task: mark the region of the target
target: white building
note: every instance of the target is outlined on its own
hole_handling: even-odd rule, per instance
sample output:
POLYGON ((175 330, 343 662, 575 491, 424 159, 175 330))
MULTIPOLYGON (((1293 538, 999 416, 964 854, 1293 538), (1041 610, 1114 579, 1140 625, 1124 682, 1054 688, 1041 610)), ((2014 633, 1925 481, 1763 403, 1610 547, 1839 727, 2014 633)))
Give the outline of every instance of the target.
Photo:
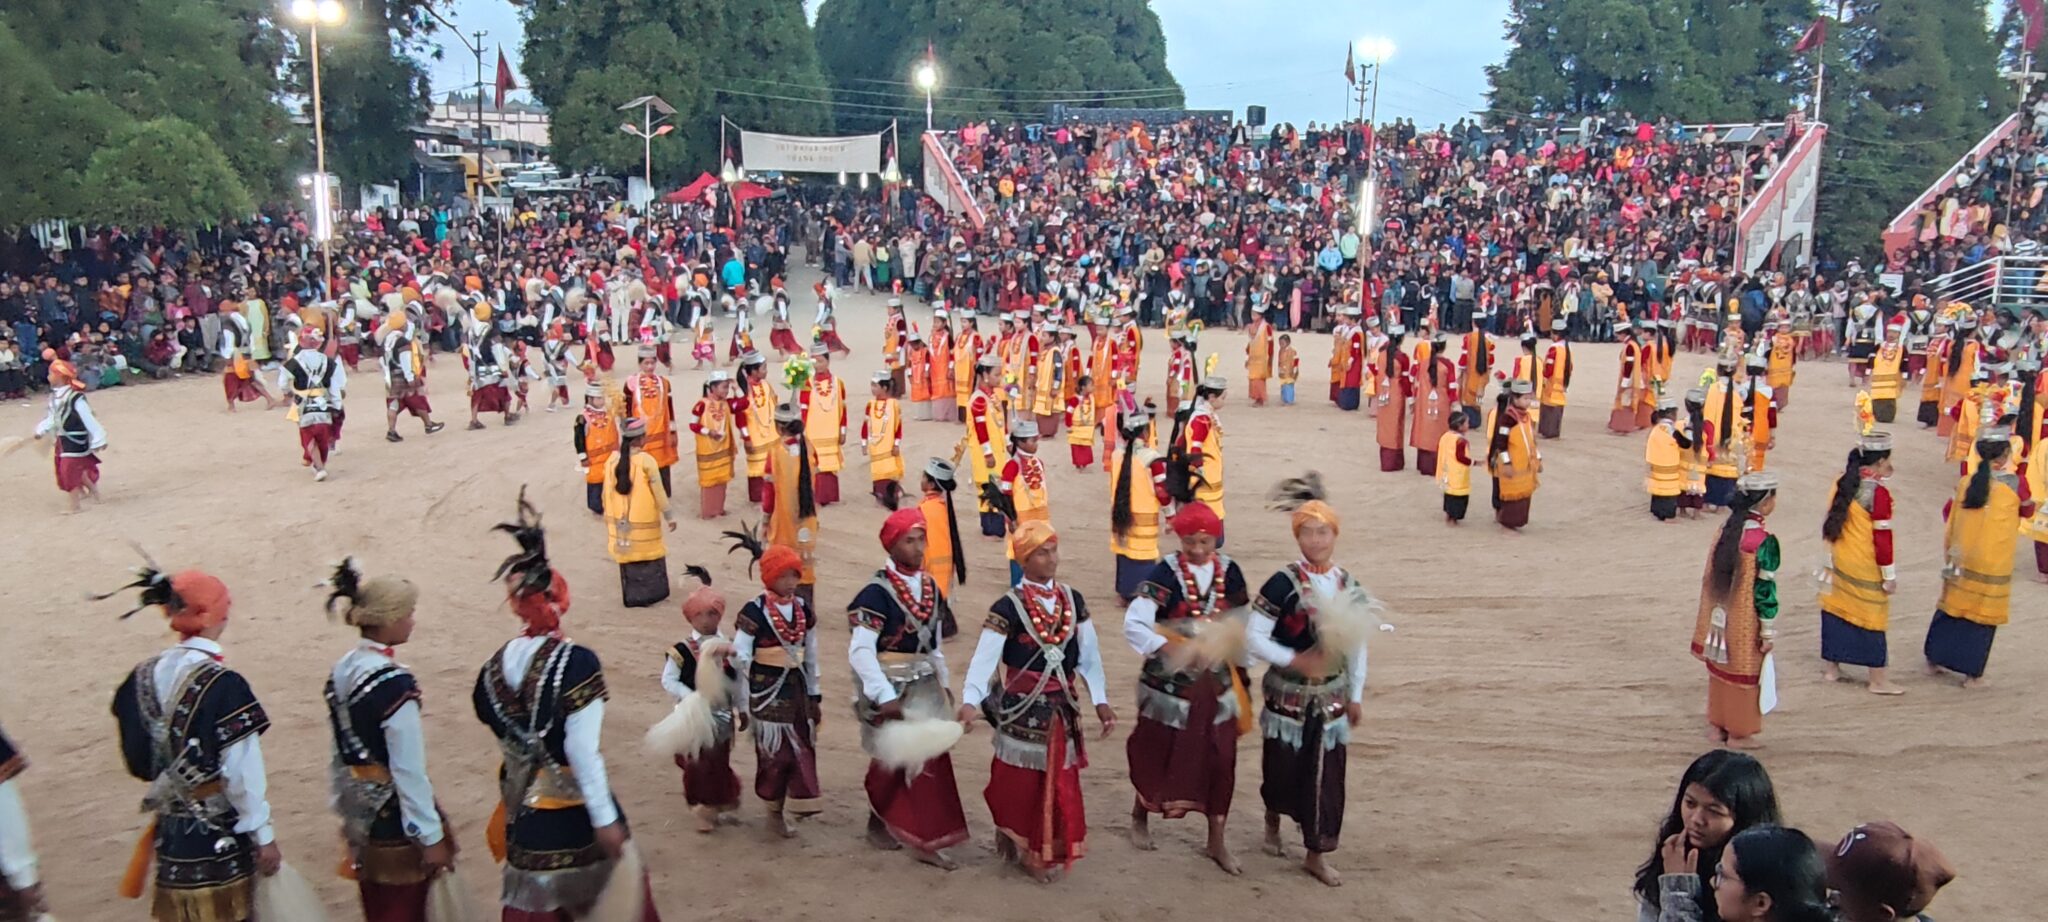
POLYGON ((516 145, 545 149, 549 144, 549 114, 538 104, 509 100, 502 109, 493 105, 492 95, 486 92, 480 112, 474 94, 452 93, 431 106, 424 126, 473 138, 478 127, 482 127, 484 140, 498 143, 493 146, 516 145))

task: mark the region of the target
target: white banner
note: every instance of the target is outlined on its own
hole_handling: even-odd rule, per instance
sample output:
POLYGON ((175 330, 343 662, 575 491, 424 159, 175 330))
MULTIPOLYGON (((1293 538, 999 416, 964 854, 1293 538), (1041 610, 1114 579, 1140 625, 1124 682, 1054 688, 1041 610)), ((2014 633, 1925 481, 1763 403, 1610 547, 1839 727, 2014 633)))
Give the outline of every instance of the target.
POLYGON ((880 173, 882 169, 882 134, 840 137, 810 137, 744 131, 740 132, 742 164, 748 171, 766 171, 832 173, 880 173))

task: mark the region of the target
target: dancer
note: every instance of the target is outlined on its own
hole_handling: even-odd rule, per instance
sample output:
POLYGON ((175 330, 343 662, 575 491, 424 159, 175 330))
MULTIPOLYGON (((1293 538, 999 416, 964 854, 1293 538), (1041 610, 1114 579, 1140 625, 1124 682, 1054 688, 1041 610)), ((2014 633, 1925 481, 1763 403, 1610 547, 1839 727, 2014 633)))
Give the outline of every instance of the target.
MULTIPOLYGON (((712 704, 714 739, 708 748, 692 756, 675 755, 675 763, 681 771, 684 799, 696 820, 696 832, 708 834, 721 824, 736 824, 742 791, 739 779, 729 764, 734 733, 746 730, 745 715, 736 713, 731 696, 712 704)), ((659 681, 666 692, 678 702, 695 690, 701 657, 718 659, 728 689, 743 690, 739 675, 731 663, 732 640, 720 632, 727 603, 723 595, 713 588, 709 571, 693 565, 685 569, 701 583, 683 602, 682 612, 691 634, 668 650, 659 681)))
POLYGON ((766 805, 772 831, 785 839, 797 835, 791 816, 802 818, 823 810, 816 763, 816 735, 822 722, 815 610, 797 590, 806 565, 796 550, 781 544, 764 546, 743 533, 727 532, 741 542, 735 549, 748 549, 758 562, 764 593, 744 603, 737 616, 733 658, 746 675, 747 713, 753 732, 756 758, 755 793, 766 805))
POLYGON ((1746 358, 1747 374, 1736 384, 1748 449, 1745 473, 1765 470, 1768 451, 1775 448, 1775 433, 1778 423, 1778 411, 1774 403, 1774 391, 1768 380, 1767 357, 1752 353, 1746 358))
MULTIPOLYGON (((228 362, 222 376, 227 407, 231 413, 235 412, 237 403, 264 400, 266 410, 276 408, 278 402, 255 375, 255 361, 251 354, 258 346, 244 313, 225 309, 222 311, 220 356, 228 362)), ((268 357, 267 344, 262 344, 263 356, 268 357)))
POLYGON ((1673 395, 1660 396, 1644 457, 1649 470, 1645 486, 1650 496, 1650 509, 1654 518, 1661 522, 1670 522, 1676 519, 1684 485, 1682 452, 1690 446, 1689 436, 1679 431, 1676 421, 1679 400, 1673 395))
POLYGON ((1178 501, 1202 503, 1213 512, 1219 523, 1224 521, 1225 468, 1222 442, 1223 432, 1216 411, 1222 404, 1227 382, 1218 375, 1208 375, 1196 390, 1190 407, 1176 423, 1175 451, 1170 465, 1169 484, 1175 483, 1174 473, 1185 472, 1179 479, 1178 501))
POLYGON ((1449 430, 1438 440, 1437 479, 1443 493, 1443 508, 1447 524, 1457 526, 1463 521, 1468 511, 1473 462, 1466 434, 1470 426, 1469 417, 1461 411, 1451 414, 1448 420, 1449 430))
POLYGON ((1487 421, 1487 466, 1493 480, 1493 501, 1497 522, 1515 532, 1527 525, 1533 496, 1540 484, 1542 457, 1535 438, 1533 421, 1529 416, 1530 392, 1526 382, 1516 381, 1503 388, 1487 421))
MULTIPOLYGON (((1423 476, 1434 478, 1437 474, 1438 446, 1449 429, 1449 417, 1455 415, 1476 416, 1476 408, 1469 413, 1453 403, 1463 401, 1467 391, 1466 382, 1458 380, 1456 368, 1448 357, 1444 339, 1440 336, 1418 346, 1409 391, 1414 395, 1415 407, 1408 438, 1416 454, 1416 470, 1423 476)), ((1476 391, 1484 393, 1483 375, 1476 391)))
POLYGON ((930 401, 925 419, 936 421, 957 420, 956 405, 956 382, 954 337, 945 303, 941 301, 936 304, 933 311, 930 335, 926 350, 928 358, 926 391, 930 401))
POLYGON ((1637 430, 1636 418, 1639 396, 1648 386, 1648 368, 1647 355, 1639 329, 1625 320, 1616 321, 1617 333, 1623 337, 1620 372, 1608 427, 1612 433, 1627 434, 1637 430))
POLYGON ((971 311, 963 314, 965 326, 958 334, 953 350, 952 365, 956 419, 965 423, 969 418, 969 407, 974 395, 978 392, 979 366, 986 356, 987 344, 978 331, 978 318, 971 311))
POLYGON ((949 670, 940 642, 950 606, 933 575, 924 572, 926 529, 925 516, 914 508, 894 511, 881 527, 880 540, 889 560, 857 594, 847 609, 852 632, 848 660, 858 683, 853 712, 860 724, 862 749, 872 758, 864 782, 871 809, 866 827, 869 844, 887 851, 908 846, 919 861, 950 871, 958 865, 944 850, 967 840, 968 831, 948 752, 939 752, 914 770, 886 764, 878 738, 887 722, 904 720, 944 720, 951 715, 949 670))
POLYGON ((395 648, 408 642, 414 632, 418 590, 410 581, 394 577, 364 578, 351 559, 342 561, 333 575, 326 608, 360 633, 358 642, 333 667, 324 691, 335 746, 331 765, 332 805, 340 816, 365 918, 371 922, 427 922, 429 881, 453 868, 457 849, 442 819, 427 770, 420 687, 412 672, 395 659, 395 648))
POLYGON ((1355 621, 1376 606, 1353 576, 1333 562, 1341 521, 1324 497, 1320 476, 1312 474, 1280 483, 1273 492, 1275 508, 1290 513, 1290 526, 1301 556, 1266 580, 1253 603, 1246 640, 1249 654, 1270 664, 1262 681, 1263 710, 1259 720, 1263 741, 1261 797, 1265 807, 1264 849, 1270 854, 1284 857, 1280 823, 1287 818, 1299 825, 1306 852, 1302 868, 1328 886, 1340 886, 1341 877, 1325 858, 1339 843, 1345 811, 1348 745, 1363 716, 1362 699, 1367 676, 1367 643, 1361 633, 1349 649, 1337 648, 1324 636, 1327 619, 1343 616, 1355 621), (1336 611, 1336 605, 1366 611, 1336 611))
POLYGON ((700 493, 700 518, 708 520, 725 516, 727 486, 734 477, 735 458, 739 447, 749 441, 746 425, 747 414, 744 401, 732 395, 733 382, 730 373, 722 369, 714 369, 707 378, 702 396, 693 406, 689 428, 695 438, 695 452, 700 493))
POLYGON ((666 540, 663 532, 677 529, 668 494, 660 478, 656 461, 646 449, 648 434, 643 419, 628 419, 621 431, 621 445, 605 469, 603 508, 608 532, 610 555, 619 568, 623 604, 629 608, 645 607, 666 600, 671 592, 666 565, 666 540))
POLYGON ((480 430, 486 428, 478 416, 485 413, 499 413, 505 426, 517 422, 518 415, 513 406, 506 376, 511 356, 499 340, 495 327, 484 325, 481 337, 466 347, 464 356, 468 367, 469 400, 472 415, 467 429, 480 430))
MULTIPOLYGON (((1498 364, 1497 349, 1485 331, 1485 317, 1473 316, 1470 328, 1462 337, 1463 354, 1459 358, 1457 388, 1457 401, 1460 408, 1476 424, 1481 416, 1480 407, 1490 375, 1498 364)), ((1418 350, 1417 362, 1423 360, 1418 350)), ((1418 404, 1418 414, 1423 409, 1418 404)), ((1444 355, 1440 349, 1436 354, 1444 355)), ((1437 340, 1442 341, 1439 333, 1437 340)))
MULTIPOLYGON (((647 889, 646 880, 613 880, 632 833, 612 790, 599 741, 609 692, 597 653, 564 637, 562 620, 570 605, 569 583, 549 562, 541 516, 521 492, 516 520, 494 527, 513 536, 520 549, 500 564, 495 577, 504 582, 511 610, 522 623, 521 634, 503 645, 481 668, 472 695, 475 715, 496 737, 503 761, 499 777, 500 800, 485 833, 494 853, 502 846, 502 922, 564 922, 584 918, 601 896, 617 888, 647 889)), ((653 903, 647 899, 641 922, 659 922, 653 903)))
POLYGON ((0 733, 0 919, 9 922, 36 922, 50 918, 33 846, 27 813, 17 779, 27 767, 27 762, 4 733, 0 733))
POLYGON ((1737 387, 1734 357, 1724 349, 1711 384, 1704 393, 1698 438, 1705 447, 1707 464, 1703 500, 1705 509, 1710 512, 1730 507, 1736 490, 1736 481, 1742 472, 1740 466, 1745 455, 1742 406, 1737 403, 1737 387))
POLYGON ((933 352, 913 326, 907 335, 907 364, 904 372, 908 389, 905 399, 909 402, 908 412, 911 418, 922 421, 931 420, 932 388, 935 376, 933 352))
POLYGON ((1151 424, 1149 408, 1130 403, 1118 413, 1121 440, 1111 464, 1111 548, 1116 560, 1115 584, 1121 603, 1129 605, 1160 558, 1158 542, 1162 509, 1171 501, 1166 489, 1166 463, 1145 439, 1151 424))
POLYGON ((763 512, 766 517, 764 539, 767 544, 786 548, 796 553, 801 564, 796 592, 814 611, 815 553, 819 530, 816 484, 817 454, 804 435, 804 423, 796 407, 786 404, 776 409, 775 418, 781 438, 768 459, 767 487, 763 501, 763 512))
POLYGON ((871 382, 871 397, 863 412, 863 422, 860 433, 863 454, 867 456, 871 471, 871 491, 877 501, 885 508, 893 510, 900 504, 902 492, 901 478, 904 472, 901 448, 902 432, 901 409, 899 402, 892 394, 893 385, 887 371, 876 371, 871 382))
POLYGON ((107 449, 108 435, 94 414, 85 396, 85 387, 77 377, 75 367, 68 361, 56 358, 53 350, 46 350, 49 367, 47 378, 51 391, 47 414, 34 431, 36 440, 55 435, 54 469, 57 486, 68 498, 67 514, 79 513, 84 498, 98 499, 99 463, 98 453, 107 449))
POLYGON ((747 455, 748 501, 757 504, 765 503, 771 487, 767 478, 767 465, 774 447, 781 439, 776 419, 779 400, 773 384, 769 381, 765 357, 757 352, 750 352, 741 357, 739 365, 739 399, 745 412, 735 412, 735 421, 742 423, 740 430, 746 434, 745 446, 747 455))
POLYGON ((1280 384, 1281 404, 1285 406, 1292 406, 1295 402, 1296 387, 1299 376, 1299 358, 1289 334, 1282 333, 1279 338, 1276 376, 1280 384))
POLYGON ((381 368, 386 389, 387 441, 395 443, 404 440, 395 429, 400 412, 408 412, 422 421, 426 433, 431 435, 445 429, 445 424, 434 420, 427 396, 424 333, 420 328, 413 308, 397 309, 397 295, 386 305, 393 308, 380 329, 381 368))
POLYGON ((1093 376, 1084 373, 1077 381, 1077 393, 1067 398, 1064 415, 1071 460, 1078 471, 1085 471, 1094 464, 1094 442, 1099 425, 1097 419, 1097 407, 1092 391, 1093 376))
POLYGON ((112 708, 126 770, 152 787, 143 807, 152 816, 142 833, 121 884, 121 896, 138 900, 152 859, 157 867, 150 916, 155 922, 236 921, 251 918, 256 875, 274 875, 283 863, 273 830, 260 737, 271 726, 265 710, 242 675, 225 666, 220 639, 229 624, 230 592, 219 579, 195 569, 167 575, 151 564, 137 570, 137 580, 121 589, 140 588, 139 605, 122 615, 124 619, 145 607, 159 607, 180 639, 171 649, 138 663, 115 692, 112 708))
POLYGON ((1567 401, 1567 392, 1571 383, 1574 367, 1571 353, 1567 319, 1560 317, 1552 321, 1550 336, 1552 341, 1546 350, 1542 366, 1538 434, 1545 439, 1558 439, 1561 434, 1561 425, 1567 401))
POLYGON ((1247 394, 1253 407, 1262 407, 1266 405, 1269 378, 1273 377, 1274 335, 1272 326, 1262 313, 1255 312, 1250 323, 1246 328, 1247 348, 1245 368, 1247 373, 1247 394))
POLYGON ((1009 555, 1010 584, 1014 585, 1021 577, 1021 559, 1016 553, 1014 535, 1022 523, 1030 521, 1050 522, 1049 487, 1045 465, 1037 453, 1040 441, 1036 423, 1028 417, 1019 417, 1010 431, 1010 458, 1006 463, 998 481, 1000 504, 998 508, 1003 516, 1010 539, 1006 544, 1009 555))
POLYGON ((840 498, 838 474, 842 467, 847 427, 846 392, 845 383, 830 371, 830 350, 821 344, 814 344, 810 351, 813 366, 808 385, 800 390, 798 398, 804 424, 804 434, 817 456, 815 486, 817 502, 821 506, 835 504, 840 498))
POLYGON ((2020 520, 2030 517, 2038 499, 2027 495, 2025 485, 2016 477, 2009 430, 2003 426, 1984 426, 1976 446, 1982 460, 1973 473, 1961 481, 1947 511, 1942 592, 1923 647, 1929 674, 1938 675, 1944 670, 1964 677, 1963 688, 1979 688, 1987 684, 1984 675, 1997 629, 2009 621, 2013 564, 2020 520))
POLYGON ((1008 426, 995 391, 1001 366, 994 355, 986 355, 977 360, 974 391, 968 404, 967 439, 963 447, 969 454, 970 472, 979 502, 980 531, 985 538, 998 539, 1006 535, 1006 521, 1000 510, 990 502, 989 487, 1000 489, 1001 475, 1008 465, 1008 426))
POLYGON ((1378 359, 1374 369, 1376 385, 1377 425, 1376 430, 1381 472, 1401 471, 1405 466, 1404 443, 1407 404, 1412 380, 1409 355, 1402 350, 1403 326, 1397 323, 1390 327, 1387 341, 1377 353, 1378 359))
POLYGON ((1148 817, 1156 813, 1170 819, 1198 812, 1208 819, 1207 854, 1222 870, 1235 877, 1243 870, 1228 848, 1225 833, 1235 780, 1236 739, 1251 728, 1250 700, 1235 662, 1214 659, 1197 636, 1249 603, 1249 593, 1241 568, 1216 550, 1223 524, 1207 506, 1197 503, 1182 507, 1171 523, 1182 547, 1156 564, 1125 611, 1123 637, 1144 662, 1138 686, 1138 717, 1125 749, 1135 795, 1130 836, 1134 848, 1153 850, 1148 817))
POLYGON ((1118 717, 1108 701, 1097 633, 1082 595, 1057 578, 1060 559, 1056 532, 1048 522, 1023 522, 1015 538, 1024 578, 990 606, 962 690, 958 720, 969 726, 985 718, 995 729, 990 778, 984 794, 997 830, 997 853, 1043 883, 1055 881, 1086 853, 1086 821, 1079 774, 1087 763, 1074 687, 1077 677, 1086 686, 1105 740, 1115 729, 1118 717))
POLYGON ((278 382, 279 390, 288 393, 291 407, 286 418, 296 423, 304 463, 313 469, 315 482, 326 480, 328 457, 338 446, 347 374, 336 361, 321 349, 321 337, 317 329, 307 328, 299 339, 299 348, 280 368, 278 382))
POLYGON ((594 364, 586 362, 585 406, 578 415, 573 427, 573 444, 578 456, 579 469, 584 474, 586 507, 594 514, 603 515, 606 472, 610 467, 613 454, 620 448, 622 422, 612 408, 605 389, 595 376, 597 372, 594 364))
MULTIPOLYGON (((1904 314, 1895 316, 1885 329, 1885 339, 1873 355, 1869 393, 1871 398, 1873 415, 1876 422, 1889 425, 1896 420, 1897 402, 1904 383, 1903 365, 1906 355, 1902 340, 1907 326, 1904 314)), ((1777 362, 1777 353, 1774 345, 1772 361, 1777 362)), ((1774 382, 1773 391, 1778 390, 1774 382)))
MULTIPOLYGON (((922 496, 918 509, 924 517, 927 537, 924 569, 938 584, 941 592, 950 596, 956 578, 962 585, 966 581, 967 569, 953 499, 957 486, 955 466, 942 459, 930 458, 921 474, 922 496)), ((957 632, 957 624, 949 621, 944 636, 949 638, 957 632)))
MULTIPOLYGON (((1826 681, 1841 681, 1840 664, 1863 666, 1869 670, 1868 691, 1881 695, 1900 695, 1905 691, 1887 681, 1889 599, 1896 590, 1892 521, 1893 500, 1885 481, 1892 473, 1892 436, 1887 432, 1872 432, 1862 436, 1857 447, 1849 452, 1845 471, 1837 481, 1821 531, 1832 557, 1821 595, 1821 653, 1826 681)), ((1883 375, 1881 351, 1873 378, 1883 375)))
POLYGON ((1776 635, 1775 620, 1779 611, 1775 575, 1783 557, 1777 539, 1767 530, 1766 517, 1775 509, 1778 478, 1773 473, 1744 474, 1730 503, 1730 515, 1720 532, 1706 565, 1691 651, 1707 667, 1709 682, 1706 711, 1710 741, 1740 749, 1757 747, 1755 736, 1762 730, 1764 683, 1771 674, 1767 661, 1776 635))
POLYGON ((669 378, 655 371, 658 355, 653 346, 644 344, 637 351, 637 372, 626 379, 623 386, 626 399, 625 415, 642 423, 646 432, 645 451, 654 460, 664 496, 672 494, 673 490, 671 471, 679 456, 679 436, 676 432, 674 398, 669 378))

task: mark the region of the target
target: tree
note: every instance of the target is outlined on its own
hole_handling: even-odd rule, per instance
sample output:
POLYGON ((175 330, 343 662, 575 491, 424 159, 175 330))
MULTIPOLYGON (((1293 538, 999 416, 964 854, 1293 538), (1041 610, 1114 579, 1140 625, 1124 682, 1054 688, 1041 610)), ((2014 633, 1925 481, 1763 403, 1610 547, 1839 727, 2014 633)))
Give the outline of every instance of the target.
MULTIPOLYGON (((274 0, 128 0, 116 3, 73 3, 62 0, 9 0, 2 16, 60 92, 95 95, 136 120, 170 116, 183 120, 214 141, 246 185, 268 196, 284 192, 287 180, 286 164, 298 136, 278 98, 285 37, 274 0)), ((90 138, 96 146, 108 138, 103 133, 90 138)))
POLYGON ((893 118, 914 120, 922 116, 923 95, 910 78, 929 45, 936 49, 942 73, 934 110, 942 122, 992 117, 1038 118, 1055 102, 1116 106, 1173 108, 1183 105, 1183 93, 1167 67, 1163 30, 1146 0, 1043 0, 1026 6, 963 0, 825 0, 818 12, 816 32, 820 60, 834 90, 835 108, 841 130, 873 130, 893 118))
MULTIPOLYGON (((350 17, 342 26, 321 31, 321 99, 326 136, 327 169, 341 178, 344 189, 367 183, 402 180, 411 170, 413 143, 410 128, 424 120, 429 107, 430 83, 420 59, 439 52, 426 40, 434 25, 425 12, 426 0, 363 0, 350 6, 350 17)), ((303 30, 292 65, 293 82, 307 97, 301 113, 312 118, 310 67, 303 30)))
POLYGON ((820 89, 826 84, 812 33, 804 15, 802 0, 728 0, 726 53, 721 54, 715 86, 736 92, 714 93, 715 111, 747 129, 796 134, 819 134, 832 129, 828 98, 820 89))
POLYGON ((220 148, 200 129, 173 116, 128 125, 93 155, 85 171, 84 183, 92 192, 83 216, 91 220, 131 227, 161 226, 186 230, 248 216, 254 209, 253 200, 220 148))
POLYGON ((129 119, 104 98, 89 94, 63 92, 4 19, 0 19, 0 123, 24 129, 0 132, 0 227, 12 227, 48 218, 75 216, 85 199, 82 183, 83 166, 90 157, 98 140, 129 119))

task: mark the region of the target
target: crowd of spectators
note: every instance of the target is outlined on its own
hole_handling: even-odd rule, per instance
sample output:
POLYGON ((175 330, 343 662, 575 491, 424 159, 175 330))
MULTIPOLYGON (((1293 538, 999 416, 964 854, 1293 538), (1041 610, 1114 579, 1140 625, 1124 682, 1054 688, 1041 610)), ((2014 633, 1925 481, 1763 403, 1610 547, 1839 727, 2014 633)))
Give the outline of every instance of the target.
POLYGON ((2000 254, 2036 252, 2048 212, 2043 200, 2048 193, 2048 94, 2048 87, 2037 86, 2020 110, 2017 128, 1998 144, 1976 156, 1965 156, 1951 186, 1920 206, 1911 217, 1912 240, 1888 256, 1887 269, 1931 279, 2000 254))

